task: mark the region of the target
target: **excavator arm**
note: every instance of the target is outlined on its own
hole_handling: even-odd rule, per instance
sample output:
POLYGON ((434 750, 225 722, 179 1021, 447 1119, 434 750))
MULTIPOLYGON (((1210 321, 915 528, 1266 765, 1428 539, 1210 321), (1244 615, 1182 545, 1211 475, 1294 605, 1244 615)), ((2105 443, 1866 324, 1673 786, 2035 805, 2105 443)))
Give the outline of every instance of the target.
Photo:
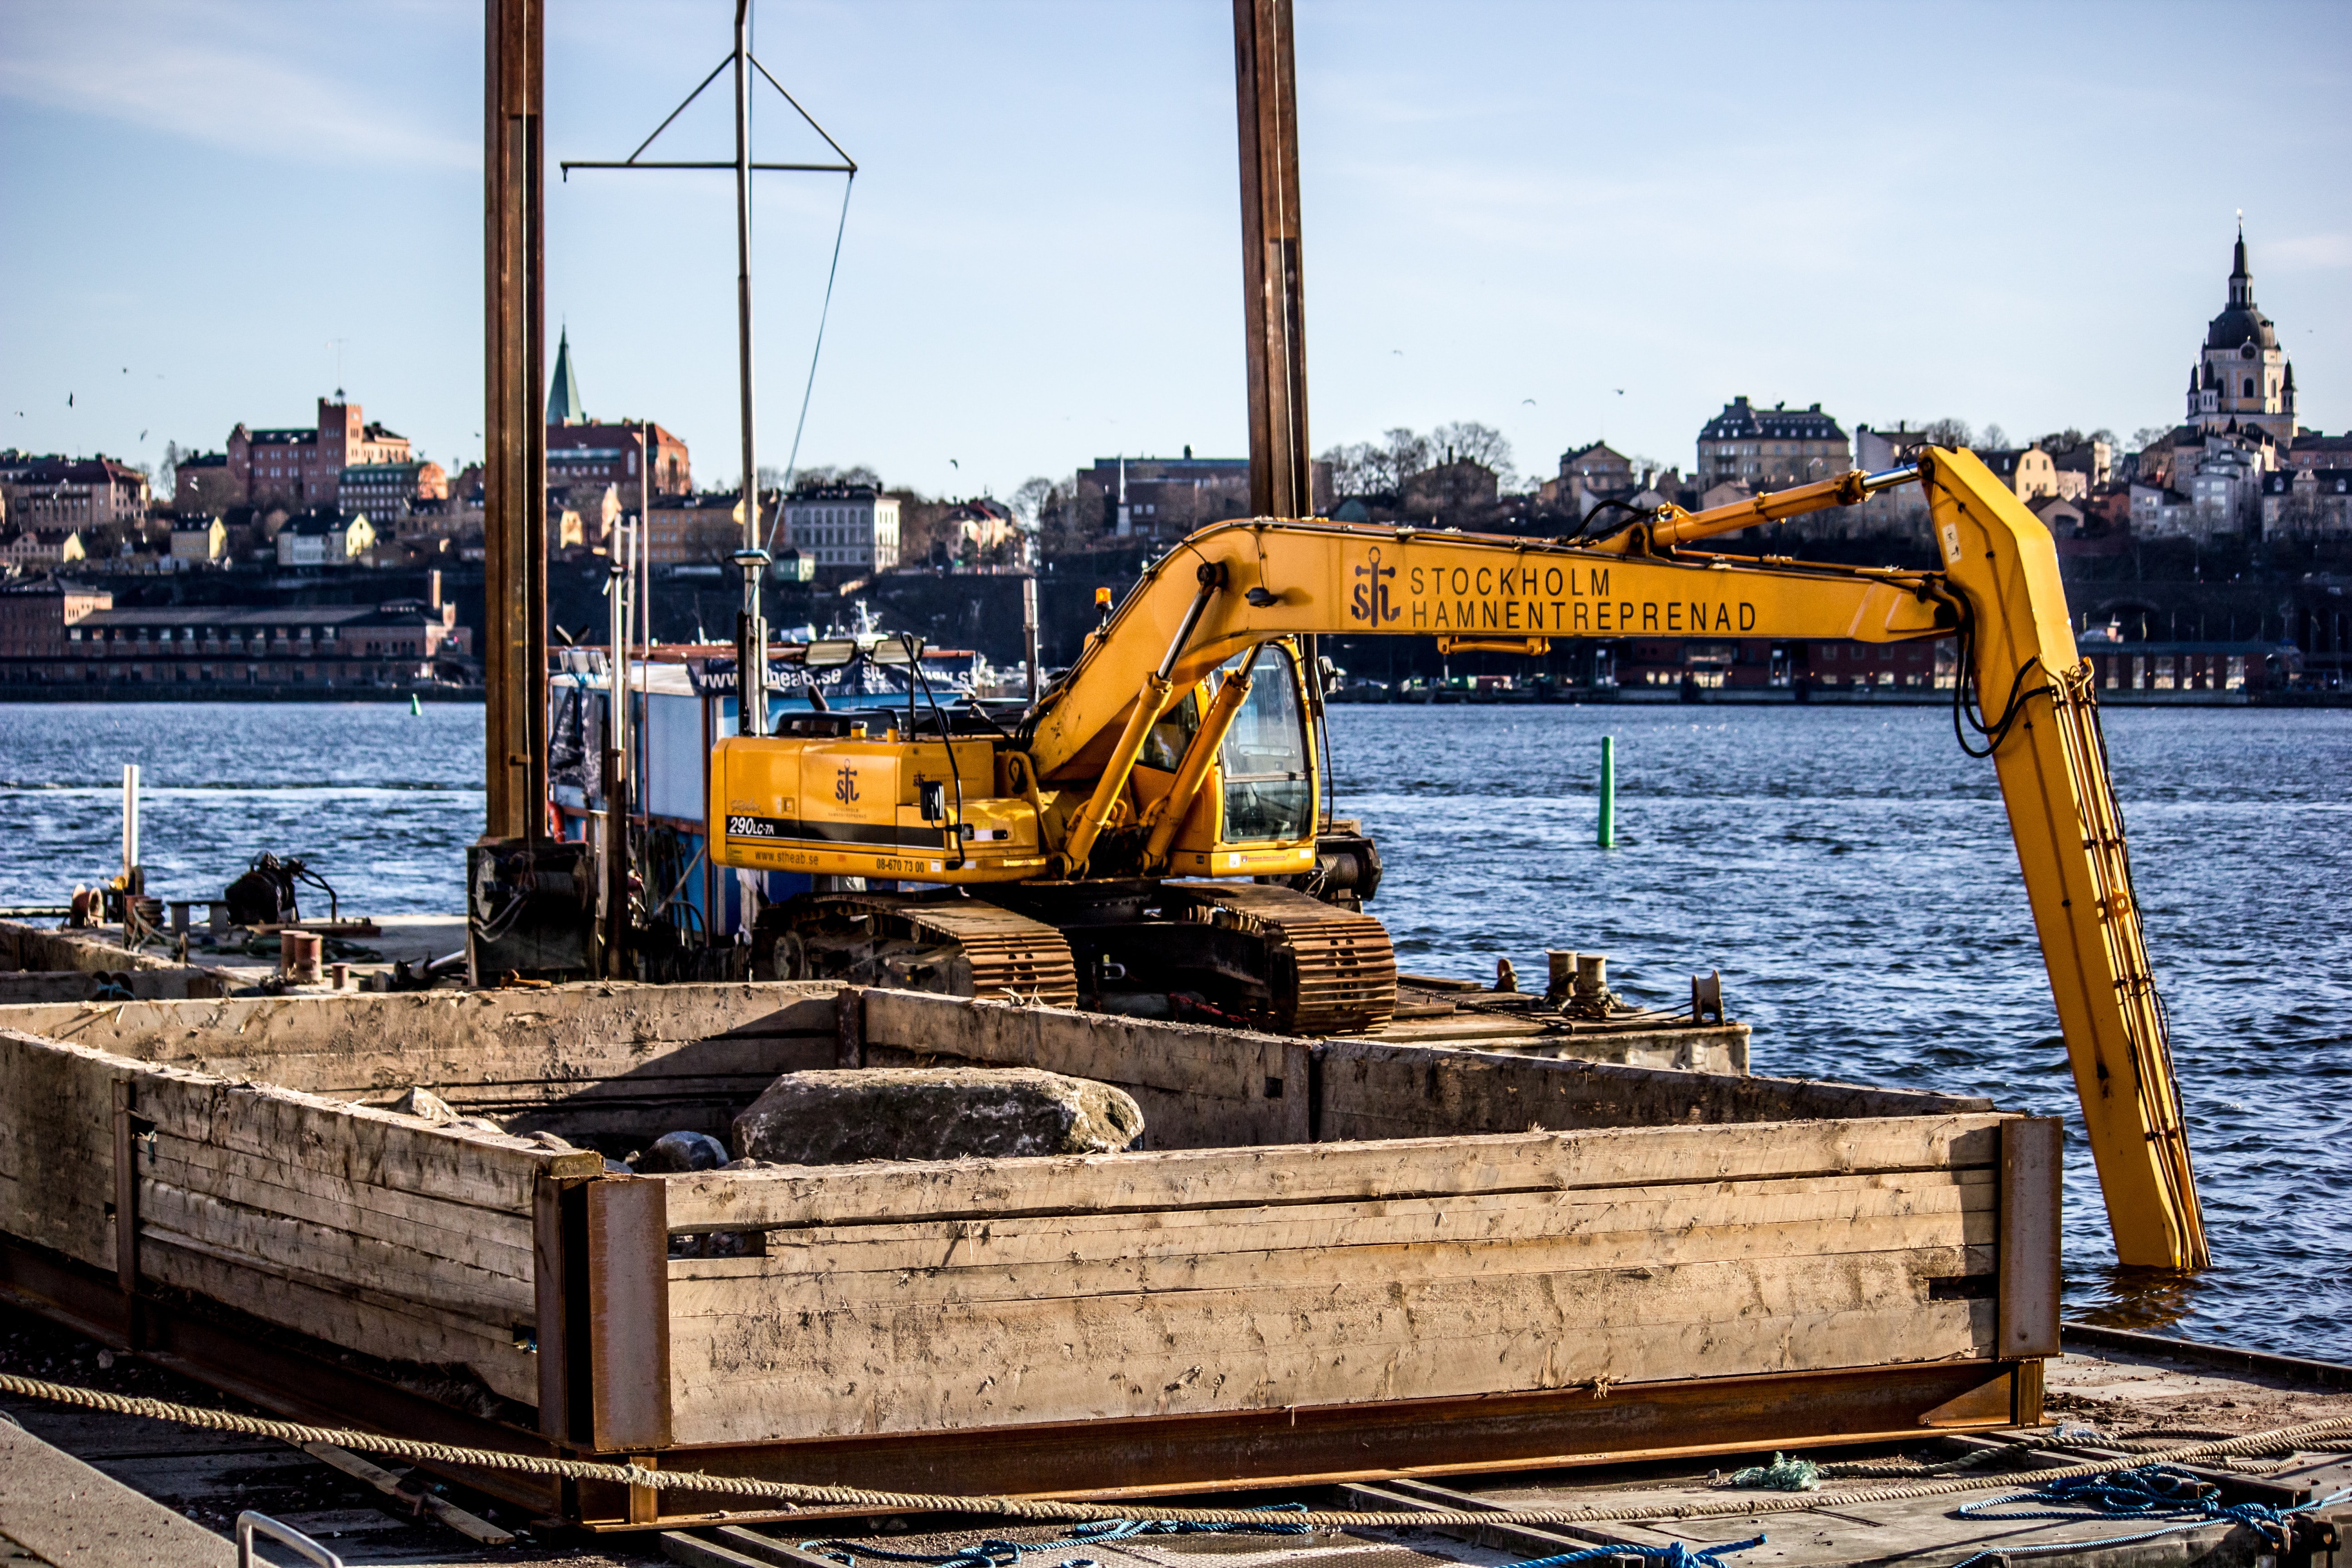
MULTIPOLYGON (((2149 970, 2089 672, 2073 640, 2054 547, 2046 529, 1970 452, 1927 449, 1914 468, 1870 477, 1856 473, 1706 513, 1667 510, 1598 543, 1555 542, 1414 528, 1258 519, 1199 531, 1150 569, 1027 721, 1027 754, 1038 780, 1092 787, 1076 831, 1088 837, 1134 766, 1135 749, 1170 696, 1267 641, 1310 635, 1401 635, 1446 639, 1457 647, 1541 649, 1554 637, 1835 637, 1883 643, 1957 635, 1964 650, 1958 705, 1995 763, 2121 1262, 2189 1269, 2210 1261, 2162 1011, 2149 970), (1934 572, 1856 568, 1699 552, 1686 547, 1711 536, 1864 499, 1873 490, 1912 481, 1924 486, 1943 567, 1934 572)), ((1214 749, 1215 731, 1202 731, 1187 765, 1214 749)), ((1182 815, 1183 799, 1161 802, 1162 821, 1182 815)), ((1185 765, 1178 780, 1197 788, 1201 768, 1185 765)))

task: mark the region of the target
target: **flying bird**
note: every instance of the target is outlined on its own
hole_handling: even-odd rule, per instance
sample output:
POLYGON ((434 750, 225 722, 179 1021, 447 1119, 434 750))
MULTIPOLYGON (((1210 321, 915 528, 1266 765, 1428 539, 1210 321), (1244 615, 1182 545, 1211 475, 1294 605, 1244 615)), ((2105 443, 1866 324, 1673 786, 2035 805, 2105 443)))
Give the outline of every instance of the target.
POLYGON ((1522 399, 1522 405, 1532 406, 1537 405, 1537 400, 1530 397, 1522 399))
POLYGON ((69 392, 68 398, 68 407, 74 406, 74 394, 69 392))
POLYGON ((951 458, 950 460, 951 468, 957 468, 960 471, 960 464, 957 459, 951 458))
POLYGON ((149 432, 143 429, 140 434, 139 439, 142 442, 147 438, 149 432))

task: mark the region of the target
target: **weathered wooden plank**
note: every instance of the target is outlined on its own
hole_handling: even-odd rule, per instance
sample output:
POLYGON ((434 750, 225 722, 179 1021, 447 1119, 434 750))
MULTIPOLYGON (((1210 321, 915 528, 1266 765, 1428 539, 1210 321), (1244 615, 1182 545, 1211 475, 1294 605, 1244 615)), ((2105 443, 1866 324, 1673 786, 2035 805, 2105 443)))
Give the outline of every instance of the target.
POLYGON ((0 1010, 0 1025, 136 1058, 321 1093, 358 1095, 378 1089, 422 1083, 437 1089, 479 1083, 576 1085, 650 1072, 659 1076, 773 1072, 815 1064, 809 1043, 834 1034, 833 985, 816 984, 650 986, 614 983, 551 993, 488 991, 321 996, 15 1007, 0 1010))
POLYGON ((247 1258, 215 1256, 201 1241, 142 1228, 142 1266, 148 1279, 205 1296, 261 1319, 357 1352, 390 1361, 465 1368, 496 1394, 530 1405, 537 1396, 536 1356, 518 1344, 514 1331, 494 1337, 478 1325, 446 1317, 415 1302, 384 1297, 341 1282, 263 1266, 247 1258))
POLYGON ((1989 1184, 1929 1191, 1836 1191, 1772 1194, 1665 1189, 1596 1194, 1518 1194, 1213 1211, 1209 1214, 1092 1215, 766 1232, 764 1257, 672 1261, 672 1279, 817 1279, 830 1289, 877 1295, 968 1289, 1055 1295, 1099 1264, 1190 1289, 1232 1256, 1256 1273, 1266 1255, 1297 1255, 1330 1278, 1376 1279, 1404 1264, 1390 1255, 1423 1253, 1422 1272, 1439 1271, 1453 1259, 1467 1269, 1562 1269, 1732 1258, 1801 1256, 1933 1245, 1993 1245, 1998 1231, 1993 1190, 1989 1184))
POLYGON ((756 1228, 816 1223, 894 1222, 916 1216, 987 1218, 1026 1213, 1146 1211, 1505 1191, 1683 1184, 1855 1172, 1990 1167, 1997 1156, 1999 1116, 1990 1114, 1714 1126, 1690 1126, 1109 1155, 715 1172, 667 1177, 672 1229, 756 1228))
POLYGON ((2061 1235, 2063 1121, 2056 1118, 2018 1118, 2002 1125, 1999 1217, 2001 1255, 1998 1292, 2001 1355, 2011 1357, 2043 1357, 2060 1355, 2061 1235))
POLYGON ((136 1078, 142 1117, 184 1139, 320 1172, 359 1184, 377 1185, 515 1214, 528 1213, 538 1175, 592 1174, 602 1170, 602 1157, 586 1152, 558 1152, 520 1138, 429 1124, 419 1120, 262 1084, 234 1085, 180 1069, 125 1063, 136 1078))
POLYGON ((1956 1114, 1990 1110, 1990 1100, 1807 1080, 1685 1072, 1518 1053, 1436 1049, 1336 1039, 1324 1046, 1321 1137, 1327 1140, 1433 1136, 1449 1133, 1655 1126, 1681 1122, 1724 1124, 1813 1119, 1956 1114))
POLYGON ((529 1218, 472 1205, 455 1204, 382 1186, 351 1182, 329 1173, 200 1143, 159 1131, 139 1162, 142 1174, 189 1192, 314 1224, 334 1226, 365 1237, 528 1280, 532 1269, 531 1227, 529 1218))
POLYGON ((1960 1258, 1928 1253, 1604 1271, 1567 1281, 1544 1275, 1066 1299, 1021 1303, 928 1304, 881 1314, 863 1310, 677 1320, 671 1342, 679 1443, 920 1429, 1028 1421, 1063 1421, 1563 1387, 1596 1380, 1622 1382, 1853 1366, 1989 1354, 1993 1329, 1990 1303, 1932 1301, 1927 1270, 1958 1271, 1960 1258))
POLYGON ((1474 1242, 1359 1243, 1341 1247, 1298 1246, 1160 1257, 877 1271, 811 1268, 718 1275, 734 1260, 714 1260, 673 1278, 673 1313, 682 1316, 736 1316, 755 1298, 762 1310, 786 1314, 849 1309, 884 1314, 924 1303, 1013 1302, 1138 1293, 1267 1289, 1352 1282, 1364 1289, 1445 1279, 1546 1275, 1566 1282, 1598 1273, 1683 1265, 1835 1258, 1858 1254, 1930 1256, 1957 1260, 1949 1274, 1993 1272, 1993 1215, 1878 1217, 1837 1226, 1815 1225, 1707 1226, 1665 1236, 1640 1230, 1585 1234, 1504 1245, 1474 1242))
POLYGON ((338 1281, 497 1331, 528 1321, 534 1310, 530 1278, 487 1270, 345 1230, 253 1209, 143 1177, 139 1187, 141 1237, 153 1232, 203 1244, 217 1257, 245 1260, 338 1281))
POLYGON ((0 1028, 0 1229, 111 1271, 117 1259, 110 1210, 113 1190, 112 1073, 95 1053, 59 1051, 45 1040, 16 1031, 0 1028))

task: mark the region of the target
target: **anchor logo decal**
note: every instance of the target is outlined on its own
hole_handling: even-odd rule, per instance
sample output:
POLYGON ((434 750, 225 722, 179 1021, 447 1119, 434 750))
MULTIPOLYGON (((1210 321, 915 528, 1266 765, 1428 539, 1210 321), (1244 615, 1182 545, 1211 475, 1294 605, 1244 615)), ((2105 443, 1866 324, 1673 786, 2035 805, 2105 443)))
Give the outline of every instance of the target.
POLYGON ((1376 626, 1394 622, 1401 613, 1391 605, 1388 579, 1395 578, 1397 569, 1392 566, 1382 566, 1380 547, 1374 546, 1369 550, 1369 563, 1354 567, 1354 575, 1360 580, 1353 587, 1350 607, 1350 618, 1357 621, 1367 621, 1376 626))
POLYGON ((855 804, 859 798, 854 768, 848 764, 843 764, 839 770, 835 791, 836 801, 845 805, 855 804))

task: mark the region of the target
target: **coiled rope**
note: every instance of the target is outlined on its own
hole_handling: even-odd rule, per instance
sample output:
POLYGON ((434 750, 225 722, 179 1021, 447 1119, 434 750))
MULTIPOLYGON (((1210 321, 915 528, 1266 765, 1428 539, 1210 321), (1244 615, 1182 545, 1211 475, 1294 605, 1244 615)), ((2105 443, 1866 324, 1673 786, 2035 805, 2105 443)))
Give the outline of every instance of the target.
MULTIPOLYGON (((792 1508, 821 1507, 874 1513, 952 1512, 1045 1522, 1082 1523, 1130 1518, 1133 1507, 988 1495, 911 1493, 803 1484, 494 1451, 401 1438, 352 1429, 326 1428, 77 1387, 0 1373, 0 1393, 290 1443, 324 1443, 356 1452, 385 1455, 415 1464, 435 1464, 736 1498, 792 1508)), ((1945 1496, 2015 1485, 2015 1478, 1996 1476, 1924 1480, 1897 1485, 1704 1501, 1626 1506, 1370 1511, 1309 1510, 1286 1515, 1285 1522, 1314 1528, 1353 1529, 1443 1525, 1607 1523, 1757 1515, 1945 1496)), ((2270 1450, 2273 1445, 2352 1436, 2352 1417, 2340 1417, 2168 1449, 2150 1457, 2177 1463, 2270 1450)), ((1161 1508, 1151 1510, 1158 1521, 1200 1524, 1264 1524, 1265 1513, 1252 1509, 1161 1508)), ((2037 1487, 2116 1473, 2129 1467, 2102 1460, 2034 1473, 2037 1487)))

